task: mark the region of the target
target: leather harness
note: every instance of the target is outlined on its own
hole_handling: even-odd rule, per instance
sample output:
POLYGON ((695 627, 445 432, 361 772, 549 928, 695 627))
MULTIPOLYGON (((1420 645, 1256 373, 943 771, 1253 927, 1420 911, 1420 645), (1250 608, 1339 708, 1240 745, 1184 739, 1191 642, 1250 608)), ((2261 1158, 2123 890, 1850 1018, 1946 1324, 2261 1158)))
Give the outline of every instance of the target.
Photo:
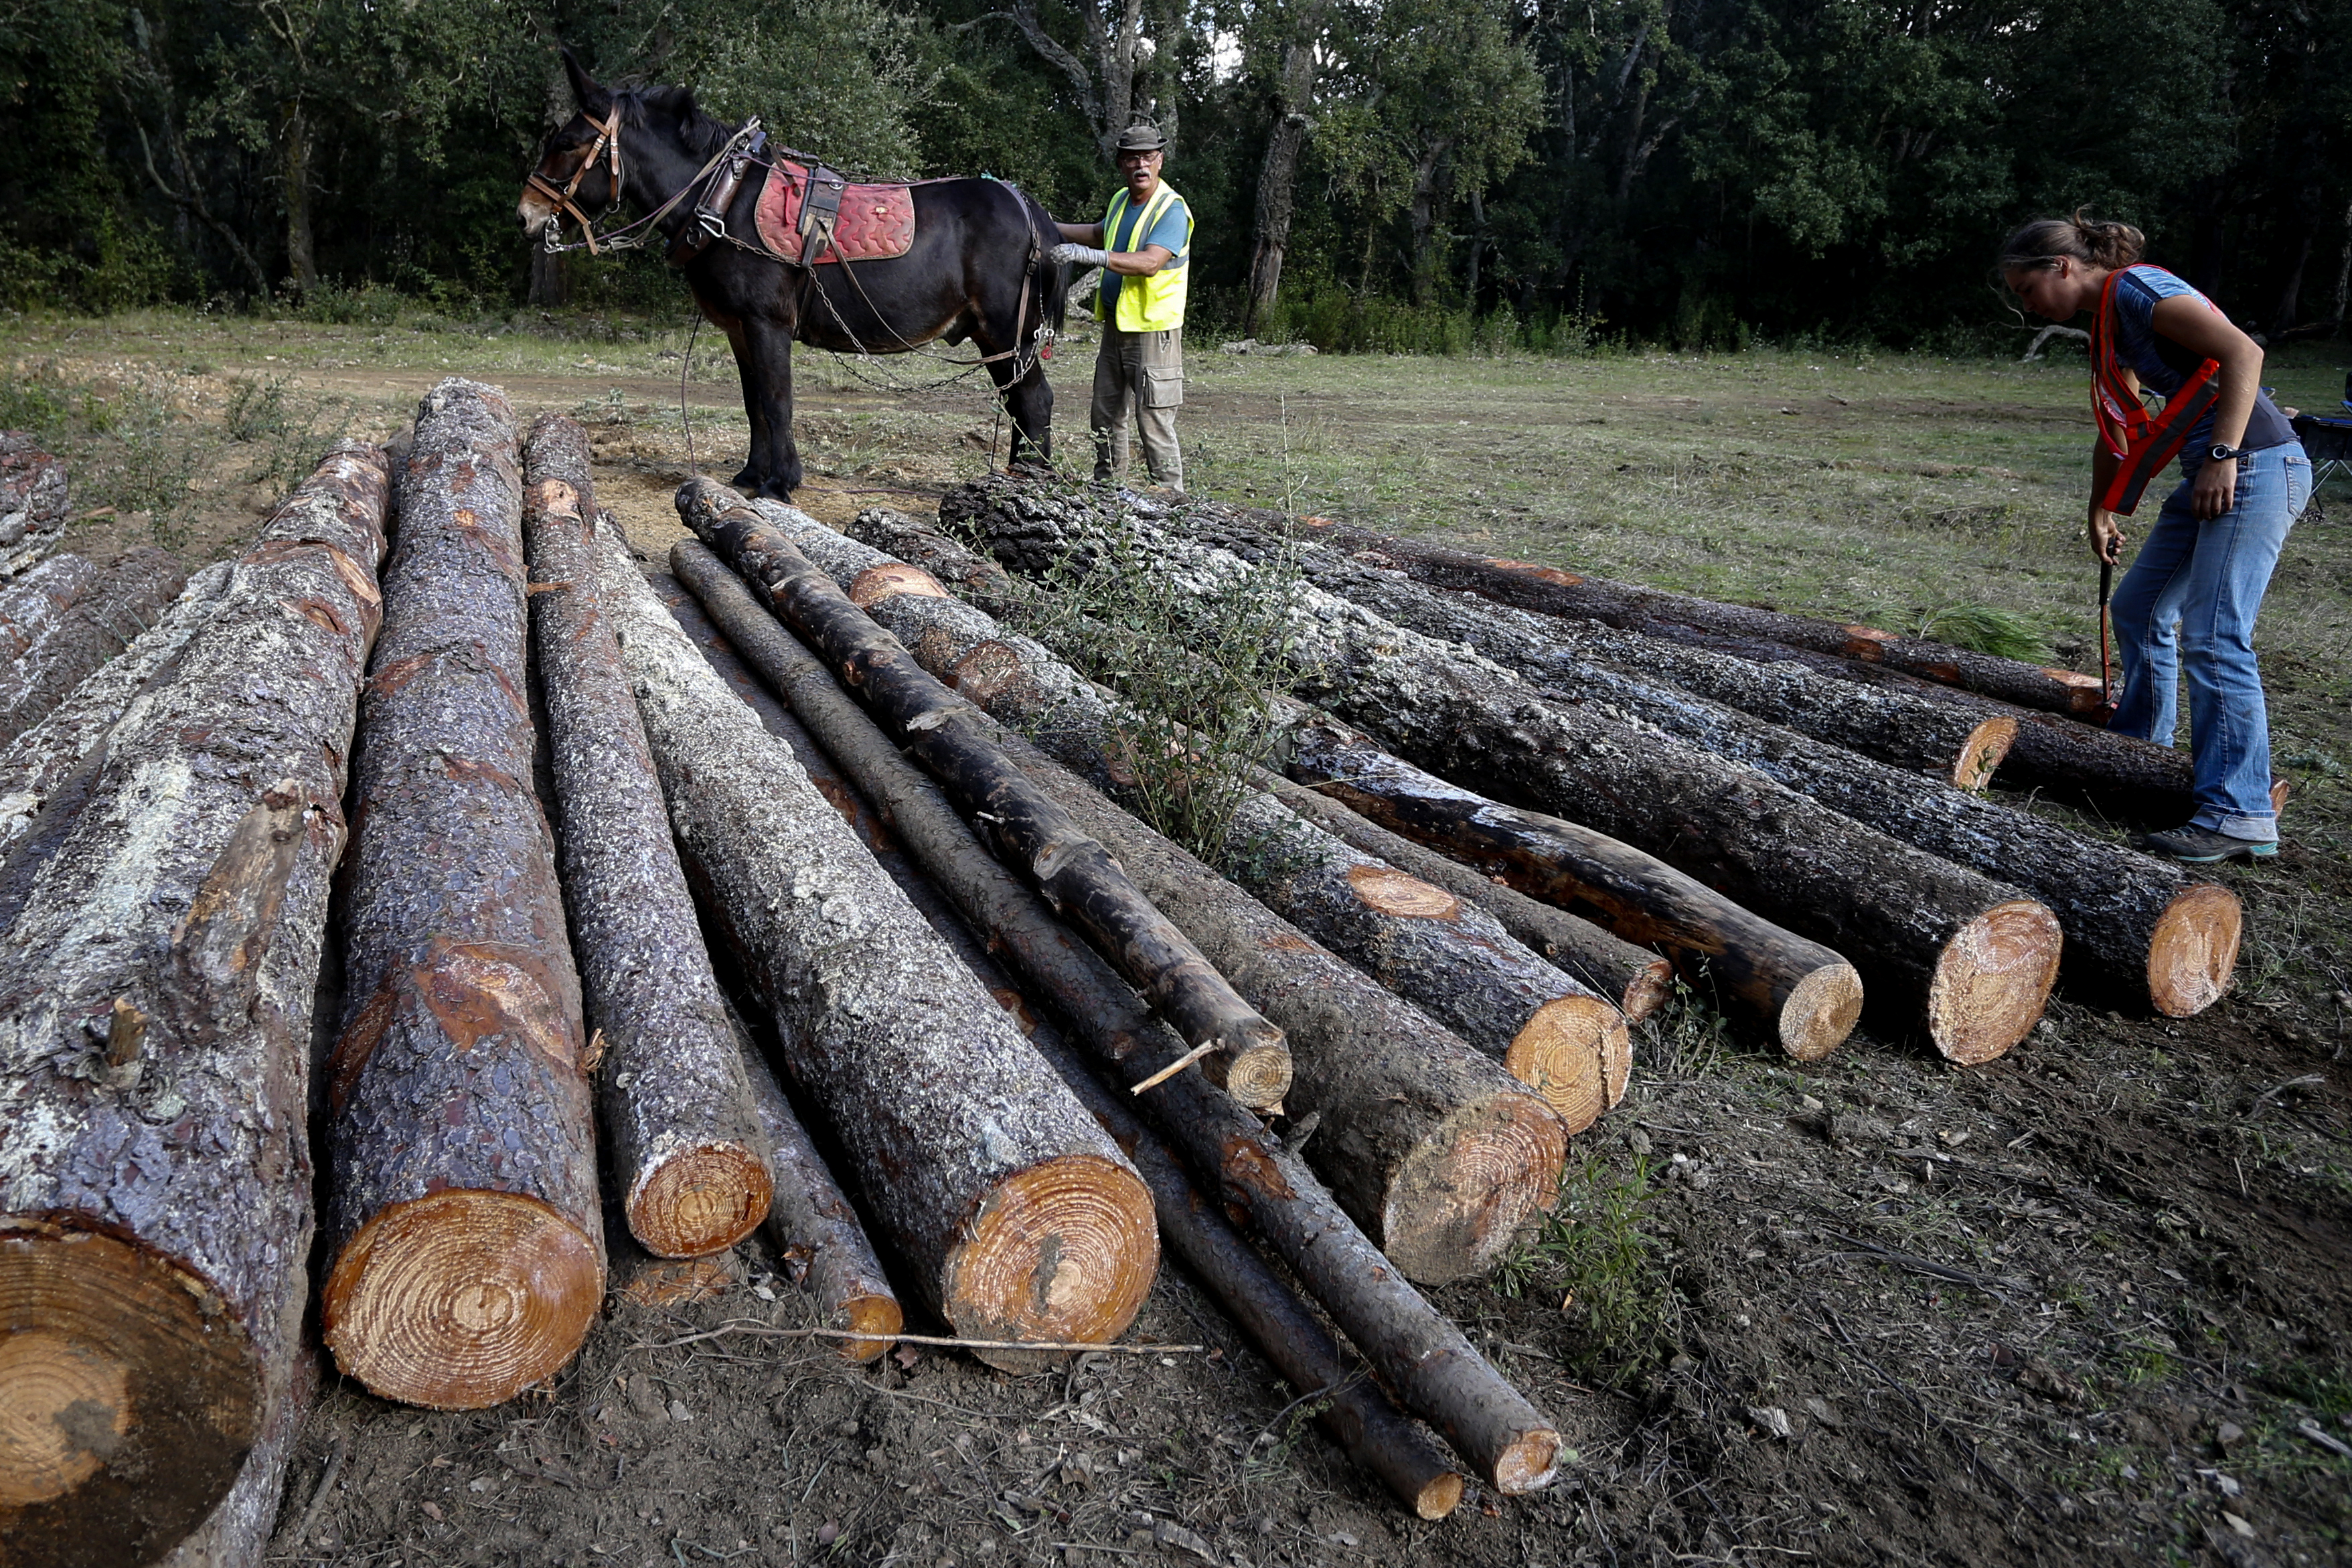
POLYGON ((614 201, 618 202, 621 184, 620 108, 616 100, 612 106, 604 121, 590 121, 597 129, 597 137, 584 158, 562 187, 558 188, 534 170, 527 176, 526 184, 551 198, 561 211, 569 213, 581 227, 585 245, 592 255, 598 254, 598 237, 588 216, 576 205, 575 195, 587 173, 593 168, 599 156, 609 149, 611 184, 614 201))

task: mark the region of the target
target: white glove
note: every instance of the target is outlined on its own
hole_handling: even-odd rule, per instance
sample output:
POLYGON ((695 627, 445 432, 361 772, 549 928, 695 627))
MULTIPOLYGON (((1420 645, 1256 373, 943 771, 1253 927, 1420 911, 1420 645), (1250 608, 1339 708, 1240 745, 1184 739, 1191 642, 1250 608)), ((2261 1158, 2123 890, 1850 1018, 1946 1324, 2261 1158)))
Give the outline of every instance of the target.
POLYGON ((1063 242, 1053 247, 1045 254, 1046 259, 1056 264, 1071 264, 1097 267, 1106 265, 1108 254, 1106 250, 1068 242, 1063 242))

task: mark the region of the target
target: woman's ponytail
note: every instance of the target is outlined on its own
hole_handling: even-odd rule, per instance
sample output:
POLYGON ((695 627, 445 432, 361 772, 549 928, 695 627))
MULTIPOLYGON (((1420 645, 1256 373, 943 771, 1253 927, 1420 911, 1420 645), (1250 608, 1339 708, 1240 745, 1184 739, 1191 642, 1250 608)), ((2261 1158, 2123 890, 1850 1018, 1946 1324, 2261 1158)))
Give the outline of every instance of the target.
POLYGON ((2061 256, 2112 271, 2137 263, 2144 254, 2147 240, 2141 230, 2121 221, 2101 221, 2089 217, 2087 208, 2078 208, 2070 217, 2037 220, 2023 226, 2011 234, 2000 248, 1997 268, 2003 274, 2045 268, 2061 256))

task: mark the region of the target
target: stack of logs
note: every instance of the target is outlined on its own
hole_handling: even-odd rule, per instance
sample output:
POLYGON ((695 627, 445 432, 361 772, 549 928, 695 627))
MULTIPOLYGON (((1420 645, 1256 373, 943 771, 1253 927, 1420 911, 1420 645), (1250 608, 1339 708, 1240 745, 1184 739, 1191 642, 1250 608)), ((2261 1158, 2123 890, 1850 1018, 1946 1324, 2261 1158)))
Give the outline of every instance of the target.
POLYGON ((244 555, 186 580, 160 554, 32 564, 0 591, 0 1051, 1 1558, 31 1563, 249 1563, 266 1542, 320 1350, 375 1394, 436 1409, 481 1408, 549 1380, 583 1342, 615 1269, 722 1253, 762 1226, 846 1357, 871 1359, 907 1324, 882 1256, 955 1340, 988 1364, 1024 1371, 1127 1330, 1171 1245, 1350 1455, 1422 1518, 1443 1518, 1473 1479, 1506 1495, 1549 1483, 1561 1437, 1417 1289, 1483 1272, 1553 1194, 1568 1142, 1626 1094, 1635 1023, 1685 982, 1800 1060, 1834 1051, 1865 1014, 1961 1064, 2000 1056, 2032 1028, 2059 973, 2178 1016, 2210 1004, 2234 963, 2240 910, 2229 892, 1978 794, 2029 751, 2028 776, 2143 803, 2178 799, 2178 767, 2082 723, 2082 678, 1202 502, 1173 510, 990 480, 948 498, 956 535, 878 510, 847 533, 699 479, 676 498, 692 539, 647 562, 596 505, 585 434, 556 416, 524 429, 498 389, 453 378, 425 398, 403 456, 342 446, 266 522, 244 555), (1222 854, 1202 859, 1140 821, 1133 743, 1151 721, 1024 632, 1056 582, 1114 557, 1173 603, 1203 602, 1272 570, 1297 647, 1287 689, 1265 693, 1280 770, 1251 768, 1222 854), (313 1227, 323 1230, 320 1344, 303 1342, 313 1227), (326 1208, 312 1214, 314 1118, 326 1208))

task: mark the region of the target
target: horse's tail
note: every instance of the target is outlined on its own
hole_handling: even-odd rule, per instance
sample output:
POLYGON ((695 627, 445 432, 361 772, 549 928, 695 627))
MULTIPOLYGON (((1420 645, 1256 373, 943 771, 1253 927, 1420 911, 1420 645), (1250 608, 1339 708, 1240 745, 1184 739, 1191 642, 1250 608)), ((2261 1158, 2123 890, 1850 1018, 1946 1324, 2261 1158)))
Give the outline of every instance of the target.
POLYGON ((1061 238, 1055 219, 1042 203, 1024 191, 1018 193, 1034 228, 1041 253, 1037 262, 1044 321, 1057 333, 1064 328, 1069 285, 1069 268, 1045 260, 1041 252, 1051 249, 1061 238))

